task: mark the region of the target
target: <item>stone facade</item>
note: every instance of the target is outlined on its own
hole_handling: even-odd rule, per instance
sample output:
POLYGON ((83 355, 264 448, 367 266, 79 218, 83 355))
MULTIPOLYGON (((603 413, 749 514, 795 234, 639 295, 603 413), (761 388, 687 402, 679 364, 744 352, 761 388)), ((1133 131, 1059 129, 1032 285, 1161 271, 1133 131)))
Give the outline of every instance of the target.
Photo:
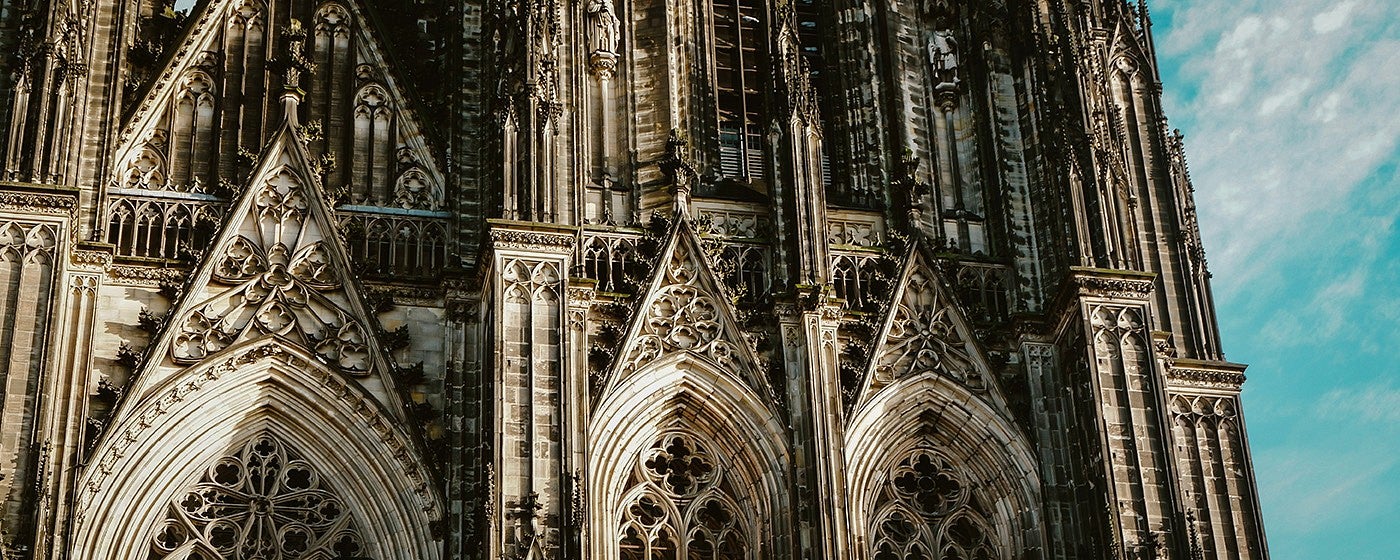
POLYGON ((167 0, 0 0, 0 490, 0 558, 8 559, 815 559, 1267 559, 1240 398, 1244 366, 1223 360, 1181 136, 1165 126, 1147 6, 1116 1, 610 0, 199 0, 187 14, 167 0))

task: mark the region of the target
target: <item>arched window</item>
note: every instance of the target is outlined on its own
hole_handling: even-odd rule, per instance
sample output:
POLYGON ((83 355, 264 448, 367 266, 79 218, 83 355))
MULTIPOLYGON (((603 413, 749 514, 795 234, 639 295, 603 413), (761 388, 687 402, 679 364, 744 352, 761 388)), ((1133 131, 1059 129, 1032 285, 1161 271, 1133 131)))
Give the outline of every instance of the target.
POLYGON ((767 16, 763 0, 713 0, 712 7, 714 73, 714 95, 719 137, 719 157, 717 173, 721 178, 751 182, 764 180, 764 127, 763 94, 767 89, 764 83, 764 56, 768 49, 766 20, 767 16))
POLYGON ((271 433, 263 432, 236 451, 213 462, 200 480, 172 499, 167 516, 150 538, 149 560, 197 558, 213 559, 272 558, 330 558, 363 556, 366 548, 347 507, 328 481, 322 478, 320 468, 303 459, 271 433))
POLYGON ((689 434, 674 432, 663 435, 639 457, 627 494, 617 515, 620 557, 626 560, 750 560, 755 558, 752 521, 738 505, 732 484, 726 475, 723 462, 689 434))
POLYGON ((193 226, 193 218, 189 211, 182 205, 175 205, 169 209, 165 218, 163 242, 158 255, 152 255, 170 259, 180 258, 182 247, 193 250, 202 248, 192 247, 190 243, 193 226))
POLYGON ((738 295, 741 301, 751 303, 760 301, 767 295, 769 290, 766 259, 763 251, 760 247, 736 245, 725 248, 724 257, 733 267, 727 275, 728 284, 739 291, 738 295))
POLYGON ((162 231, 163 211, 156 203, 148 203, 142 205, 138 210, 136 216, 135 241, 132 254, 139 257, 160 257, 160 236, 162 231))
POLYGON ((130 203, 126 201, 117 201, 111 208, 110 212, 109 225, 107 236, 107 242, 116 245, 118 254, 129 254, 129 250, 135 230, 135 214, 130 203))
POLYGON ((833 270, 832 280, 837 297, 845 301, 847 309, 860 309, 859 299, 860 297, 859 290, 858 275, 851 258, 845 257, 837 257, 833 270))
POLYGON ((988 560, 1000 558, 984 510, 964 472, 938 451, 926 448, 918 448, 909 453, 889 470, 881 487, 870 531, 870 557, 876 560, 988 560))

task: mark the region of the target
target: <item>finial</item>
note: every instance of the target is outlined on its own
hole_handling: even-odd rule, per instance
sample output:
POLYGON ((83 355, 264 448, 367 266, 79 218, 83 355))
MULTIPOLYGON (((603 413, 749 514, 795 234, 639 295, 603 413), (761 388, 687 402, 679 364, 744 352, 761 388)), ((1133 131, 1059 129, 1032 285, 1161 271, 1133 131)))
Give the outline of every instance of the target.
POLYGON ((678 129, 672 129, 667 142, 666 154, 661 160, 659 164, 661 168, 672 180, 675 198, 675 212, 677 216, 688 215, 691 190, 697 173, 690 160, 687 148, 688 143, 682 136, 678 129))
POLYGON ((281 98, 284 109, 284 115, 293 125, 297 124, 297 110, 304 94, 301 88, 301 79, 304 74, 311 74, 314 70, 314 64, 304 55, 307 32, 299 19, 292 18, 289 22, 288 26, 282 29, 281 35, 286 45, 287 53, 282 62, 284 73, 284 86, 281 98))

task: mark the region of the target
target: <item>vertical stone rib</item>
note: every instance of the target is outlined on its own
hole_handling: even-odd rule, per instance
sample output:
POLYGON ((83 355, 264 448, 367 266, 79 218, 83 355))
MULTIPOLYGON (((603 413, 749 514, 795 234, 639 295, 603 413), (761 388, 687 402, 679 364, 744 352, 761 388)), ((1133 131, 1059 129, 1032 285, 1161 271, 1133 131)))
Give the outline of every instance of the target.
POLYGON ((8 525, 24 532, 32 514, 28 497, 34 468, 33 429, 36 423, 34 413, 39 397, 37 389, 47 327, 52 265, 46 253, 29 250, 17 272, 18 282, 14 285, 11 330, 6 346, 7 359, 0 362, 6 366, 3 407, 0 417, 3 428, 0 432, 0 470, 8 471, 6 494, 2 497, 7 519, 2 520, 8 525))
POLYGON ((1242 560, 1248 560, 1255 557, 1255 553, 1250 544, 1258 541, 1253 532, 1254 522, 1248 493, 1244 490, 1246 486, 1245 475, 1237 459, 1236 428, 1231 418, 1222 418, 1217 431, 1218 442, 1222 455, 1222 465, 1225 475, 1226 488, 1228 492, 1227 499, 1232 509, 1232 529, 1237 540, 1238 557, 1242 560))
POLYGON ((80 463, 88 401, 87 393, 90 382, 92 350, 89 344, 96 318, 95 306, 100 277, 93 275, 73 275, 71 279, 63 319, 65 337, 54 344, 58 357, 47 390, 50 396, 41 406, 42 439, 48 440, 53 451, 43 467, 48 474, 45 481, 37 481, 43 491, 36 508, 37 542, 35 559, 64 558, 67 529, 66 512, 69 508, 75 464, 80 463))

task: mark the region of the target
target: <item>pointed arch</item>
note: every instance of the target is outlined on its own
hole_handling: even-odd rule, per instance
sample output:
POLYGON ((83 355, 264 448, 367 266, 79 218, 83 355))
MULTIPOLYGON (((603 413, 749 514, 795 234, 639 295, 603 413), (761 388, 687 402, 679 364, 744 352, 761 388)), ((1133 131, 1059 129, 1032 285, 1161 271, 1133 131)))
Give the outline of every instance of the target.
MULTIPOLYGON (((736 373, 723 371, 697 356, 677 352, 650 363, 641 374, 628 377, 598 407, 591 420, 587 436, 588 453, 589 527, 601 533, 588 539, 593 559, 614 560, 622 558, 618 544, 632 520, 623 515, 642 496, 666 497, 657 483, 636 477, 650 453, 673 437, 685 438, 704 453, 727 482, 713 481, 712 488, 729 488, 715 499, 738 510, 733 512, 746 526, 733 526, 747 547, 738 558, 749 559, 782 557, 791 549, 787 537, 792 534, 790 493, 785 473, 791 462, 784 423, 736 373)), ((702 513, 688 505, 705 501, 706 490, 667 506, 673 515, 671 529, 679 547, 687 544, 689 521, 702 513)))
POLYGON ((224 359, 204 361, 171 379, 131 406, 94 451, 94 460, 81 476, 73 537, 74 559, 146 560, 153 539, 162 528, 172 502, 203 477, 207 466, 217 462, 232 448, 261 432, 273 434, 316 468, 328 487, 335 488, 362 534, 368 556, 378 559, 439 559, 441 552, 431 530, 442 518, 442 500, 430 478, 431 468, 418 458, 410 438, 371 396, 345 381, 330 367, 283 338, 263 338, 229 351, 224 359))
MULTIPOLYGON (((878 526, 894 508, 887 496, 894 474, 920 454, 945 458, 948 470, 960 477, 957 486, 965 492, 960 506, 924 515, 926 536, 937 530, 938 539, 922 541, 924 548, 946 540, 941 533, 964 511, 978 514, 971 519, 982 525, 1002 558, 1016 558, 1021 551, 1035 549, 1044 541, 1037 513, 1041 504, 1039 466, 1029 442, 1012 422, 984 399, 953 380, 930 372, 899 380, 855 412, 847 430, 845 451, 853 546, 861 559, 871 557, 884 539, 878 526)), ((980 545, 963 539, 960 550, 977 550, 980 545)), ((916 541, 900 541, 905 546, 916 541)))

